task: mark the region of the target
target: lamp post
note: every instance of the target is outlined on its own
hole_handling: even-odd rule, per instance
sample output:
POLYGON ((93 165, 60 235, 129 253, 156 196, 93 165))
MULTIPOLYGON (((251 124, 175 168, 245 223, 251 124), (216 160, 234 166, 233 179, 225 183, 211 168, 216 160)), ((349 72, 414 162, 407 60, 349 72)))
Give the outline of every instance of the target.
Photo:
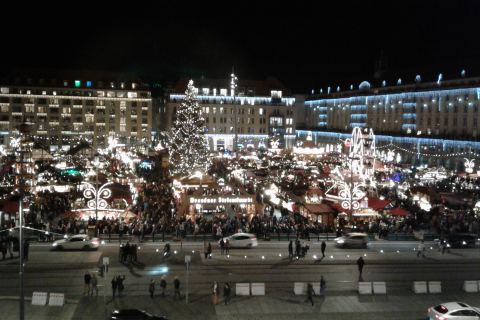
POLYGON ((233 72, 233 67, 232 70, 231 79, 230 83, 231 95, 233 98, 232 102, 234 106, 234 139, 233 144, 234 142, 233 150, 236 155, 237 160, 238 158, 238 136, 237 129, 238 131, 237 124, 237 113, 238 111, 237 106, 235 102, 235 90, 237 86, 236 81, 238 80, 234 73, 233 72))
POLYGON ((24 320, 25 315, 24 304, 25 297, 24 294, 24 240, 23 230, 24 220, 23 212, 24 184, 24 160, 25 153, 29 151, 27 146, 28 142, 28 136, 30 132, 31 127, 28 123, 24 122, 18 127, 20 133, 24 137, 20 141, 19 147, 20 159, 20 166, 18 174, 19 178, 18 180, 20 200, 19 198, 19 285, 20 289, 19 310, 19 319, 24 320))

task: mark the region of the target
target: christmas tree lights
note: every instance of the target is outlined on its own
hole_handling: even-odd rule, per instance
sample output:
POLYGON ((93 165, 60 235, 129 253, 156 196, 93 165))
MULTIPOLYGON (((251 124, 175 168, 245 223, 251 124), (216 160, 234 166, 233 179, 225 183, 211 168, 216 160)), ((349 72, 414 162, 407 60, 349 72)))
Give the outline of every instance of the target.
POLYGON ((207 139, 205 133, 205 121, 202 114, 202 110, 197 100, 195 92, 195 88, 192 80, 190 80, 185 94, 184 100, 178 108, 176 112, 176 119, 170 133, 169 150, 171 170, 174 175, 180 175, 184 176, 192 173, 197 170, 205 171, 207 166, 207 139))

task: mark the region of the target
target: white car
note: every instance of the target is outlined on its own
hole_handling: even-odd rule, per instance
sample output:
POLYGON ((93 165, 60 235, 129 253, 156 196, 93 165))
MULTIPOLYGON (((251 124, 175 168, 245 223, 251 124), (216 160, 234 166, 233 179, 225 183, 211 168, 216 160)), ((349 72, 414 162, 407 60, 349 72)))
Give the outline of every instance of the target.
MULTIPOLYGON (((256 247, 258 246, 258 242, 256 237, 254 234, 244 233, 237 233, 233 235, 228 237, 223 237, 225 242, 227 238, 228 239, 230 248, 249 248, 256 247)), ((220 247, 220 240, 219 239, 218 244, 220 247)))
POLYGON ((461 302, 448 302, 432 307, 428 309, 428 316, 430 320, 476 320, 480 319, 480 309, 471 306, 465 303, 461 302))
POLYGON ((366 248, 368 243, 368 235, 364 233, 347 233, 346 235, 334 239, 336 246, 342 248, 366 248))
POLYGON ((83 235, 76 235, 72 236, 53 242, 52 248, 58 250, 70 249, 85 250, 90 250, 99 248, 100 240, 97 238, 91 238, 87 235, 81 234, 83 235))

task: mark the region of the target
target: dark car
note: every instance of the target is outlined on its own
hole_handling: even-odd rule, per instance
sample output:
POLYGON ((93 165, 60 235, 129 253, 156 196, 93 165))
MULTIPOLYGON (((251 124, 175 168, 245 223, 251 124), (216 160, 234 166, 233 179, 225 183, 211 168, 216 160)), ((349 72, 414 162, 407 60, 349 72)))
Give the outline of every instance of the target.
POLYGON ((111 316, 110 319, 113 320, 168 320, 165 316, 161 316, 153 315, 143 310, 137 309, 120 309, 122 310, 117 310, 113 311, 111 316))
POLYGON ((474 248, 476 243, 477 237, 475 234, 461 233, 453 233, 455 234, 450 234, 446 237, 447 243, 451 248, 474 248))

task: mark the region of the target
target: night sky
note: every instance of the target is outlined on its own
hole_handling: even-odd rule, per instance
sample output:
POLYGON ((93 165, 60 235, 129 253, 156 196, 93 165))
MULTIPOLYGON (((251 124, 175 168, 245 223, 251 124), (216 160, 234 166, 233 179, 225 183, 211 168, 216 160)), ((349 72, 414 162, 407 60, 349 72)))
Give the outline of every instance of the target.
POLYGON ((462 69, 466 69, 468 76, 480 76, 480 40, 479 1, 456 1, 334 1, 331 5, 319 0, 303 4, 299 1, 262 3, 242 1, 202 2, 192 7, 183 1, 176 4, 155 6, 137 1, 129 3, 115 2, 108 6, 99 6, 97 2, 70 2, 58 13, 47 7, 29 8, 29 13, 17 8, 3 12, 0 23, 2 38, 1 73, 11 72, 18 69, 41 68, 79 69, 135 72, 149 81, 172 82, 183 76, 227 77, 233 65, 239 79, 261 79, 267 76, 276 77, 297 93, 307 93, 313 88, 358 85, 363 79, 378 83, 383 79, 392 84, 400 76, 407 82, 413 82, 416 74, 421 74, 424 81, 435 80, 440 71, 448 79, 457 77, 462 69), (378 81, 374 79, 375 63, 384 52, 385 72, 378 81))

